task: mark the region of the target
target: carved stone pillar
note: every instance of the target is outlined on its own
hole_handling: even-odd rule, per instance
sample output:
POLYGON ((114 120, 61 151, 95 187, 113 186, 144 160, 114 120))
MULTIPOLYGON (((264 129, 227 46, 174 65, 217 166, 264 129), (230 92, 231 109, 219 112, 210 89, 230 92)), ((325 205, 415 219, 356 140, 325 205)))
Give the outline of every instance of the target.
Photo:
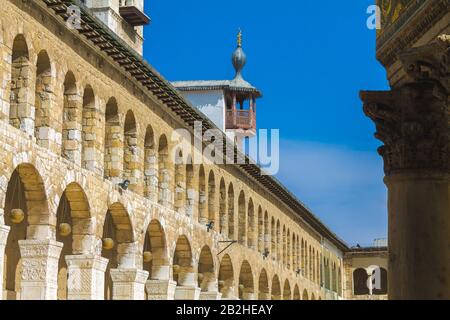
POLYGON ((407 51, 401 57, 408 80, 390 91, 382 92, 362 92, 361 97, 364 102, 364 112, 375 122, 377 130, 376 137, 385 144, 378 151, 384 160, 386 177, 385 182, 388 188, 389 234, 389 251, 388 294, 390 299, 450 299, 450 192, 450 139, 448 106, 449 88, 449 44, 448 40, 407 51))
POLYGON ((108 259, 94 255, 74 255, 65 257, 68 268, 68 300, 104 300, 104 284, 105 276, 104 274, 108 263, 108 259))
POLYGON ((22 262, 21 295, 21 300, 57 300, 57 286, 58 264, 59 257, 62 249, 63 244, 53 240, 20 240, 19 243, 22 262))
POLYGON ((3 298, 3 289, 4 285, 3 284, 4 278, 3 274, 4 268, 4 264, 5 248, 10 227, 5 225, 0 225, 0 300, 4 299, 3 298))
POLYGON ((170 279, 170 268, 172 268, 168 265, 166 266, 153 266, 152 269, 151 279, 146 282, 147 300, 174 300, 175 290, 176 286, 176 282, 170 279))
POLYGON ((145 300, 145 284, 148 278, 148 271, 146 271, 135 269, 110 269, 111 278, 113 283, 113 300, 145 300))
POLYGON ((175 300, 199 300, 200 294, 201 289, 197 285, 197 273, 193 272, 180 272, 178 275, 178 285, 175 291, 175 300))

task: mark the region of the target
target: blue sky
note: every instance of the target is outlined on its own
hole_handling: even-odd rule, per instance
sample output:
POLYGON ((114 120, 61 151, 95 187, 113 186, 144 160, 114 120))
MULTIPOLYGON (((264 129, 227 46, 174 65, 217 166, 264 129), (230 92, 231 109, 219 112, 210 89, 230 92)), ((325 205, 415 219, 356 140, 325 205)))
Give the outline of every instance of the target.
POLYGON ((230 59, 236 45, 236 33, 240 27, 243 32, 243 47, 249 61, 243 72, 245 79, 263 91, 264 97, 258 101, 258 127, 280 129, 281 149, 279 179, 310 208, 316 215, 349 244, 371 244, 373 239, 386 237, 387 229, 386 189, 383 183, 383 163, 375 151, 380 144, 373 136, 375 129, 371 121, 364 116, 358 94, 361 89, 383 90, 387 88, 385 71, 375 58, 375 32, 366 28, 367 8, 374 0, 324 1, 306 0, 251 1, 235 0, 219 1, 203 0, 187 1, 183 0, 161 1, 145 1, 146 11, 153 21, 145 30, 144 56, 167 80, 232 79, 235 74, 230 59))

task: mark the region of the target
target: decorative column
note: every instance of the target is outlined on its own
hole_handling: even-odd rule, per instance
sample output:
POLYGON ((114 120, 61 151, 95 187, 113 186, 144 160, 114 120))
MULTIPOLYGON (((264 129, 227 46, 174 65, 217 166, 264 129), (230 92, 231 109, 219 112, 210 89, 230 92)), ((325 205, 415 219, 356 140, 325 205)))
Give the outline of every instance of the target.
POLYGON ((176 286, 176 282, 170 279, 170 268, 172 268, 168 265, 166 266, 153 266, 152 269, 151 279, 146 281, 147 300, 174 300, 176 286))
POLYGON ((386 177, 385 182, 388 188, 389 234, 389 254, 388 293, 390 299, 450 299, 450 192, 450 141, 448 103, 449 89, 450 36, 443 36, 437 43, 409 50, 400 56, 408 79, 390 91, 382 92, 362 92, 361 97, 364 102, 364 112, 375 122, 377 129, 376 137, 385 144, 378 151, 384 160, 386 177))
POLYGON ((0 225, 0 300, 4 299, 3 298, 3 292, 4 284, 3 286, 4 276, 3 274, 4 270, 4 262, 5 250, 7 239, 10 229, 10 227, 5 225, 0 225))
POLYGON ((95 255, 73 255, 65 257, 68 268, 68 300, 104 300, 104 290, 105 272, 108 263, 108 259, 95 255))
POLYGON ((113 300, 145 300, 145 284, 149 274, 148 271, 141 270, 135 269, 111 269, 110 273, 113 284, 113 300))
POLYGON ((178 275, 178 285, 175 291, 175 300, 199 300, 200 294, 201 289, 197 285, 197 272, 180 272, 178 275))
POLYGON ((53 240, 20 240, 19 244, 22 261, 21 296, 21 300, 57 300, 57 285, 58 263, 63 244, 53 240))

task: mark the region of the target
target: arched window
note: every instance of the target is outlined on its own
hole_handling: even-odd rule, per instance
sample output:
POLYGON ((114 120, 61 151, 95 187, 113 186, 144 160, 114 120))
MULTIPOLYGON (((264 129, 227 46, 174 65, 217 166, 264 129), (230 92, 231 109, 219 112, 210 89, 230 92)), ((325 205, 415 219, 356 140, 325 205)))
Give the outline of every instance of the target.
POLYGON ((353 285, 354 295, 368 295, 369 293, 369 289, 367 285, 368 276, 367 271, 363 268, 359 268, 353 271, 353 285))

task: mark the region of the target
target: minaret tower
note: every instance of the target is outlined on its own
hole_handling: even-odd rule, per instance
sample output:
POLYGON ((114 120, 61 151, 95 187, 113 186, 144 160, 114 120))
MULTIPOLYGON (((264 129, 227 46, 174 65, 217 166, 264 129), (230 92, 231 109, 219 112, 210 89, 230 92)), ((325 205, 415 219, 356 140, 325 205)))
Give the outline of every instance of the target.
POLYGON ((235 71, 235 75, 233 80, 208 80, 186 81, 178 81, 172 83, 192 104, 200 110, 216 124, 216 126, 226 133, 231 140, 235 141, 238 147, 242 147, 242 143, 245 138, 250 138, 256 136, 256 99, 262 96, 260 91, 244 80, 242 73, 247 61, 246 55, 243 50, 242 45, 242 33, 240 30, 237 37, 237 47, 232 55, 232 61, 235 71))

